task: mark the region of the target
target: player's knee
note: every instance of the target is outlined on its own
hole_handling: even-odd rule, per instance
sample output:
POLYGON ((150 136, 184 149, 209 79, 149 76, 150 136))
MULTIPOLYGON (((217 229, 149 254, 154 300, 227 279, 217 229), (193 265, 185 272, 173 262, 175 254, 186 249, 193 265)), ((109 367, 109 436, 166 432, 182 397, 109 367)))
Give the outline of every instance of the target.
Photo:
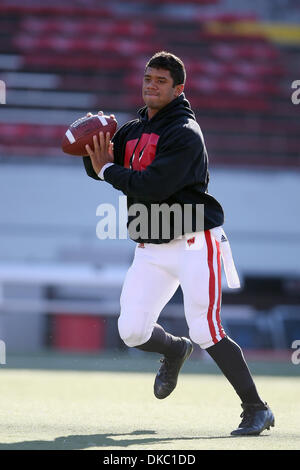
POLYGON ((131 324, 126 317, 119 316, 118 325, 119 334, 124 343, 129 347, 135 347, 145 343, 149 339, 148 336, 149 336, 142 325, 137 322, 131 324))
POLYGON ((189 335, 192 341, 197 344, 202 348, 200 349, 205 349, 213 345, 215 341, 206 319, 197 319, 189 325, 189 335))

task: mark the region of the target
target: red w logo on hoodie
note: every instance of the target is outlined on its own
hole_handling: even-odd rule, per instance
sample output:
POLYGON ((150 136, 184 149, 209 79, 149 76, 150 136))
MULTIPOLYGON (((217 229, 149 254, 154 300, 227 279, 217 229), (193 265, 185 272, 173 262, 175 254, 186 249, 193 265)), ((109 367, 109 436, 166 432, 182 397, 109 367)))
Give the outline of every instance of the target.
POLYGON ((134 139, 127 142, 125 151, 124 168, 130 168, 141 171, 147 168, 148 165, 152 162, 155 157, 157 144, 159 137, 156 133, 149 134, 142 134, 141 139, 134 139), (131 157, 132 159, 130 163, 131 157))

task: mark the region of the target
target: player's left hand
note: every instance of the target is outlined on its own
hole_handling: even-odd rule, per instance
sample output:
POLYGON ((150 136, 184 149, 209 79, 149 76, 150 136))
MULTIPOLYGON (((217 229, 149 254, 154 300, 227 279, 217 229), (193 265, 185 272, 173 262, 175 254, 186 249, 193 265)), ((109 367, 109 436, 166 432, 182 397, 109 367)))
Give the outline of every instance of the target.
POLYGON ((113 144, 110 139, 110 133, 106 133, 100 132, 98 136, 96 135, 93 136, 93 141, 94 147, 93 149, 88 145, 85 147, 91 159, 92 165, 95 172, 98 175, 103 166, 107 163, 114 162, 113 144))
MULTIPOLYGON (((98 175, 102 167, 107 163, 114 162, 113 144, 110 140, 110 134, 108 133, 104 136, 104 132, 100 132, 98 136, 97 135, 93 136, 94 149, 91 149, 89 145, 85 147, 91 159, 92 164, 93 168, 97 175, 98 175)), ((105 114, 102 111, 97 112, 100 116, 105 114)), ((115 115, 111 113, 110 117, 115 119, 115 115)), ((89 112, 86 116, 90 116, 93 114, 89 112)))

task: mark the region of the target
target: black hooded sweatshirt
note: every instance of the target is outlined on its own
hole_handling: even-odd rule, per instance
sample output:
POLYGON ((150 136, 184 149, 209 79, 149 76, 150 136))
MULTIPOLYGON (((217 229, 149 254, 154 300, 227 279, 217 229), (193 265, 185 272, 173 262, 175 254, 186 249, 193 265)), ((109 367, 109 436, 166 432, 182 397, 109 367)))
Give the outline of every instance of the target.
MULTIPOLYGON (((138 111, 139 118, 126 123, 117 131, 112 140, 114 144, 114 164, 104 170, 104 180, 127 196, 128 220, 127 226, 130 238, 139 243, 166 243, 183 234, 214 228, 224 223, 224 214, 220 203, 207 192, 209 178, 207 153, 202 133, 188 101, 183 94, 172 101, 158 112, 149 120, 146 106, 138 111), (182 215, 181 220, 174 216, 173 208, 177 208, 182 215), (143 212, 136 204, 143 205, 143 212), (166 213, 162 209, 172 208, 166 213)), ((90 177, 100 180, 93 168, 89 157, 83 157, 86 172, 90 177)))

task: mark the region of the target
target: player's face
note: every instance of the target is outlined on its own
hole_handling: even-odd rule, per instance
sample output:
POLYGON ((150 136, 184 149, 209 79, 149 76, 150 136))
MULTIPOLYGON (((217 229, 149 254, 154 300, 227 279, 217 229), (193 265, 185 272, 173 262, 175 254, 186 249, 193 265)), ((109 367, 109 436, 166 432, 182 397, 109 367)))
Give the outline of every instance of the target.
POLYGON ((152 112, 157 112, 169 103, 175 98, 178 97, 183 90, 184 86, 182 85, 173 86, 173 79, 170 74, 170 70, 159 69, 148 67, 147 68, 144 75, 142 92, 144 101, 149 110, 152 110, 152 112))

